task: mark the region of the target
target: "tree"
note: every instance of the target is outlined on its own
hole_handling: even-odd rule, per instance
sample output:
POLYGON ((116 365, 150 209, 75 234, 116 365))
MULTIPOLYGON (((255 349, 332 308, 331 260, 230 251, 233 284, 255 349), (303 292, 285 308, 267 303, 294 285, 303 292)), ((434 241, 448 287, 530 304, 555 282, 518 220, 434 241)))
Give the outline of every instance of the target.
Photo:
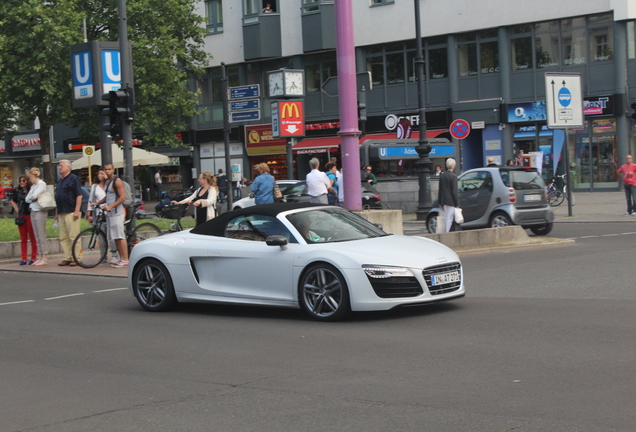
MULTIPOLYGON (((80 135, 89 142, 95 142, 99 127, 98 109, 73 109, 69 46, 83 41, 82 19, 86 19, 88 40, 118 41, 117 0, 1 0, 0 5, 0 91, 4 99, 0 106, 0 121, 18 116, 31 121, 38 117, 40 124, 39 133, 43 155, 50 155, 49 128, 58 123, 81 127, 80 135)), ((145 133, 144 142, 150 146, 162 143, 173 145, 178 144, 177 133, 185 128, 187 119, 196 113, 196 93, 188 89, 188 80, 199 75, 207 60, 207 54, 201 49, 206 30, 194 8, 194 0, 127 0, 128 37, 132 47, 136 107, 133 130, 145 133)), ((44 162, 44 180, 51 184, 55 178, 50 164, 44 162)))

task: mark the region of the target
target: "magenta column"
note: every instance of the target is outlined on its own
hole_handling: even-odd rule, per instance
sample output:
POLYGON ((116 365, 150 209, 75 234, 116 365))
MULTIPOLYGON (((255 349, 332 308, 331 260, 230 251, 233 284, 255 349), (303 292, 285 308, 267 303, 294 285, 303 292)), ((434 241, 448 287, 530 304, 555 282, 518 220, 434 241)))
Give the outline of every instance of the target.
POLYGON ((362 210, 362 204, 359 141, 358 137, 361 133, 358 129, 357 94, 355 48, 351 0, 335 0, 336 42, 340 126, 342 165, 343 169, 344 197, 345 201, 344 207, 350 210, 362 210))

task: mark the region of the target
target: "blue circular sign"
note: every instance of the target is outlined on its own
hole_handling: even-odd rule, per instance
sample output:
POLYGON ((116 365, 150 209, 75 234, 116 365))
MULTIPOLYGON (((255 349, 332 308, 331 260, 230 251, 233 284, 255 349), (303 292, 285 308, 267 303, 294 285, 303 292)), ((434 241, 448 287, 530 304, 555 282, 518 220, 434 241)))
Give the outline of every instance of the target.
POLYGON ((570 91, 565 87, 564 87, 559 90, 558 96, 558 100, 560 104, 564 107, 565 107, 569 106, 572 100, 572 95, 570 91))
POLYGON ((452 122, 449 129, 451 136, 457 139, 464 139, 469 135, 470 131, 470 127, 467 121, 459 119, 452 122))

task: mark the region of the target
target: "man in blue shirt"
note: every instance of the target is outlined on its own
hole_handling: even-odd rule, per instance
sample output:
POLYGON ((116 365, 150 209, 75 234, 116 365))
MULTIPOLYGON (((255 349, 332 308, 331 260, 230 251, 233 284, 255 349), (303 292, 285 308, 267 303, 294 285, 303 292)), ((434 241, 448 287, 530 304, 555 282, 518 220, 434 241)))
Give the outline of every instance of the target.
POLYGON ((67 160, 62 160, 59 164, 58 169, 61 177, 58 182, 55 193, 56 205, 57 205, 55 218, 58 222, 60 241, 63 250, 64 258, 58 265, 63 266, 75 266, 78 264, 73 260, 72 247, 75 237, 79 234, 81 218, 80 211, 82 199, 81 184, 77 176, 71 173, 71 162, 67 160))

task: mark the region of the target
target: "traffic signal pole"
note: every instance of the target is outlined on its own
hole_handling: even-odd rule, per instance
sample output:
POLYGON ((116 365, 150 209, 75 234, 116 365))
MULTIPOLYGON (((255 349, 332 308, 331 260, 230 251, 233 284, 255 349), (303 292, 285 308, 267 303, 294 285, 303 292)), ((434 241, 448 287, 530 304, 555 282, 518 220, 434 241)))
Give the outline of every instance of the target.
MULTIPOLYGON (((126 0, 118 0, 119 25, 118 32, 120 46, 121 84, 121 89, 132 89, 132 67, 131 60, 132 58, 128 41, 127 23, 126 0)), ((124 159, 124 178, 134 192, 133 158, 132 155, 132 130, 131 126, 132 112, 129 116, 122 116, 121 123, 121 135, 123 143, 124 159)), ((128 92, 126 104, 130 108, 134 106, 133 92, 128 92)))

